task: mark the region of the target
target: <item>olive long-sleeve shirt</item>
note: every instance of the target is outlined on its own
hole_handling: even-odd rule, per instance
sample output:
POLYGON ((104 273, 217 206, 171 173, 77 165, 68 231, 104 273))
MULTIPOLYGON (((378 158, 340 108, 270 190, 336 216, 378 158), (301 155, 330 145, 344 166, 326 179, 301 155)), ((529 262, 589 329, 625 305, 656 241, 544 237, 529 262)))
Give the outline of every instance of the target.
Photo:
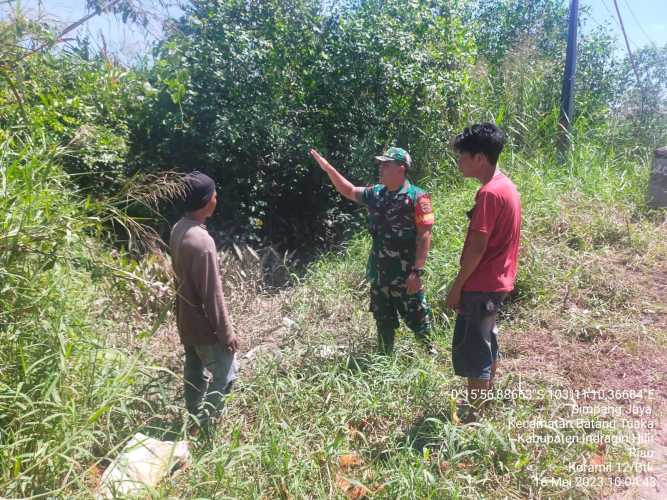
POLYGON ((226 305, 219 272, 217 254, 214 241, 204 226, 184 216, 172 228, 170 239, 170 251, 175 275, 177 324, 181 342, 186 345, 196 345, 221 343, 225 345, 234 332, 226 305))

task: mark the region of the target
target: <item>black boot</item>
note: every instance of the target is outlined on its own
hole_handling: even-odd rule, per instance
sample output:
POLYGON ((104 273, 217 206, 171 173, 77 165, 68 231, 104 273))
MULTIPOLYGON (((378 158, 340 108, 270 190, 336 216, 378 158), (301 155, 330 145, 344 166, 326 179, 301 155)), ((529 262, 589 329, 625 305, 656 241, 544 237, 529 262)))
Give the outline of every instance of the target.
POLYGON ((395 329, 392 327, 378 327, 378 349, 381 354, 391 354, 393 351, 395 333, 395 329))

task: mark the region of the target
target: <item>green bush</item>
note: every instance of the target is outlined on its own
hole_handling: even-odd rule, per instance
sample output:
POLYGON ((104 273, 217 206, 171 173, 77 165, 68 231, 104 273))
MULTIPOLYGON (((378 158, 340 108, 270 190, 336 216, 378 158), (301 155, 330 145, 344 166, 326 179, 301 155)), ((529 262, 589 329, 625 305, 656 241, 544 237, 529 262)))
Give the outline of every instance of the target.
MULTIPOLYGON (((625 315, 632 290, 601 275, 605 267, 594 260, 606 251, 628 251, 633 259, 650 247, 653 227, 642 215, 651 145, 664 142, 665 49, 650 49, 637 54, 648 95, 633 85, 626 61, 611 60, 611 41, 600 32, 582 42, 581 87, 571 149, 557 162, 555 147, 560 66, 562 1, 531 2, 545 8, 523 12, 526 2, 479 2, 480 11, 469 18, 454 0, 335 2, 325 10, 315 0, 207 2, 196 0, 179 23, 180 30, 161 43, 150 71, 125 70, 80 49, 23 57, 25 48, 53 44, 53 30, 22 19, 0 25, 0 320, 0 491, 7 496, 89 497, 88 470, 116 452, 127 436, 180 407, 169 405, 178 382, 162 368, 153 368, 143 348, 169 306, 168 267, 158 256, 138 262, 118 248, 136 246, 131 237, 142 227, 124 214, 128 207, 155 224, 159 200, 176 191, 169 176, 153 175, 173 167, 206 170, 219 180, 225 216, 245 233, 293 246, 296 240, 312 247, 358 219, 306 156, 308 146, 318 147, 355 182, 371 182, 376 174, 369 158, 388 144, 400 143, 414 152, 419 180, 432 192, 438 218, 425 283, 434 308, 436 333, 445 350, 452 318, 439 298, 454 275, 476 184, 460 180, 446 142, 464 123, 495 119, 509 132, 510 142, 501 160, 524 196, 524 243, 519 281, 509 310, 532 328, 541 321, 539 307, 561 314, 572 289, 581 305, 625 315), (131 180, 136 172, 152 175, 137 185, 131 180), (170 378, 166 383, 155 376, 159 369, 170 378)), ((281 368, 266 364, 230 398, 228 418, 220 430, 229 440, 196 453, 193 467, 161 492, 200 495, 223 484, 235 495, 322 495, 348 491, 337 475, 338 457, 356 449, 367 465, 361 479, 391 495, 490 496, 504 485, 511 496, 557 492, 531 489, 529 474, 562 474, 563 455, 574 461, 588 450, 518 446, 511 422, 541 410, 530 404, 499 408, 490 420, 477 428, 461 428, 449 420, 455 401, 441 396, 456 386, 451 374, 424 358, 404 352, 389 362, 371 356, 303 364, 297 346, 344 342, 363 352, 372 349, 372 318, 365 308, 364 262, 369 240, 360 234, 339 257, 327 255, 313 265, 281 312, 295 319, 294 349, 281 368)), ((594 341, 605 324, 589 326, 583 313, 564 322, 564 334, 594 341)), ((163 437, 165 422, 151 430, 163 437)))
POLYGON ((52 30, 47 26, 31 22, 19 17, 14 23, 0 23, 0 39, 8 43, 0 49, 0 60, 15 69, 10 73, 0 72, 0 104, 4 110, 0 117, 0 140, 6 139, 3 132, 25 136, 35 134, 45 143, 62 149, 58 161, 80 188, 97 197, 115 193, 126 180, 129 126, 128 121, 132 107, 140 104, 143 93, 142 82, 137 73, 114 65, 100 57, 87 57, 84 51, 54 54, 39 51, 29 54, 17 50, 15 46, 44 44, 52 40, 52 30))
POLYGON ((276 241, 297 236, 309 246, 331 224, 347 221, 339 211, 340 201, 306 153, 310 147, 319 148, 355 182, 370 183, 377 177, 371 157, 390 144, 400 144, 412 151, 419 175, 430 171, 448 146, 449 125, 457 116, 457 105, 468 82, 467 69, 474 57, 474 46, 463 26, 456 2, 445 0, 435 2, 371 1, 358 4, 341 2, 324 11, 317 0, 251 2, 239 1, 217 3, 194 1, 180 22, 178 32, 160 45, 151 83, 159 90, 135 127, 133 136, 134 156, 141 159, 138 168, 153 169, 166 165, 206 171, 219 182, 225 218, 242 227, 243 231, 276 241))

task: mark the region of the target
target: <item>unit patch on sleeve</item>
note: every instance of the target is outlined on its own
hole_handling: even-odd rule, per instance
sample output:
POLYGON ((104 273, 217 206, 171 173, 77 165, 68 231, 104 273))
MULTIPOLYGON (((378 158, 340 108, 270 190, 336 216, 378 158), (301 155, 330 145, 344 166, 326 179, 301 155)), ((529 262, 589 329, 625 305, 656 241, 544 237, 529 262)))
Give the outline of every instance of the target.
POLYGON ((430 198, 428 195, 421 195, 417 200, 415 212, 415 221, 417 226, 429 226, 433 225, 435 221, 430 198))

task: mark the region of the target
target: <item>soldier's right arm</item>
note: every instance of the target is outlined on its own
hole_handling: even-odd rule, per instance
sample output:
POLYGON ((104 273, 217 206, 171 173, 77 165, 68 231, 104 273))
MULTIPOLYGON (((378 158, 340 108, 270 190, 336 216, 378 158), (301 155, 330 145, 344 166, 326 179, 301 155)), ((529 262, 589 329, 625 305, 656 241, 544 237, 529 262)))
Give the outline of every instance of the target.
POLYGON ((318 164, 322 170, 326 172, 333 185, 340 194, 346 198, 358 203, 362 203, 362 196, 365 188, 355 186, 343 176, 323 157, 314 149, 310 149, 310 154, 318 164))

